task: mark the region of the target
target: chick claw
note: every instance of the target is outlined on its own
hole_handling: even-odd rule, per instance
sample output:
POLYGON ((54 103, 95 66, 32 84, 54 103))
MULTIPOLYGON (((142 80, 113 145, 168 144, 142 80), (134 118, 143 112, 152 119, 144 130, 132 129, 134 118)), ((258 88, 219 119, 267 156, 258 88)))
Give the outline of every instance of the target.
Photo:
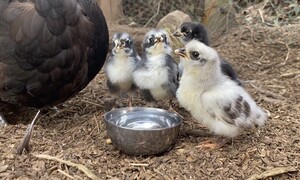
POLYGON ((211 139, 207 140, 199 143, 200 144, 196 146, 197 148, 212 149, 217 149, 218 144, 211 139))
POLYGON ((218 149, 222 147, 231 140, 227 138, 223 139, 219 141, 216 141, 212 139, 209 139, 200 143, 198 143, 200 144, 195 147, 199 148, 210 149, 218 149))
POLYGON ((176 114, 182 119, 184 119, 184 117, 178 113, 175 109, 171 108, 173 107, 171 105, 170 108, 167 110, 170 112, 172 112, 176 114))

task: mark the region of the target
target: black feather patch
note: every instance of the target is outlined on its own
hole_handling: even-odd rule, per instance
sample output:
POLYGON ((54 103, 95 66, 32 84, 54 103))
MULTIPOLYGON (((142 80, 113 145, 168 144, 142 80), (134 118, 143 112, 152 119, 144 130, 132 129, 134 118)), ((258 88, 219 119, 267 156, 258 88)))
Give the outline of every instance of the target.
POLYGON ((224 120, 230 124, 234 124, 234 120, 242 116, 249 117, 251 110, 250 105, 244 100, 242 96, 239 96, 235 101, 223 107, 223 109, 225 113, 226 117, 223 118, 224 120))
POLYGON ((221 59, 221 69, 223 74, 227 76, 232 80, 234 81, 239 85, 241 85, 241 83, 236 72, 231 65, 231 64, 226 61, 222 58, 221 59))
POLYGON ((119 93, 120 90, 118 86, 114 84, 109 80, 107 80, 107 85, 108 89, 111 94, 115 94, 119 93))
POLYGON ((146 101, 151 102, 155 101, 155 100, 152 95, 150 91, 151 90, 145 89, 144 88, 141 92, 142 95, 146 101))
POLYGON ((247 104, 249 103, 245 101, 243 102, 243 106, 244 110, 243 108, 245 116, 248 117, 249 117, 251 109, 249 104, 247 104))
POLYGON ((214 119, 216 118, 216 116, 214 112, 213 113, 212 109, 207 109, 208 114, 214 119))

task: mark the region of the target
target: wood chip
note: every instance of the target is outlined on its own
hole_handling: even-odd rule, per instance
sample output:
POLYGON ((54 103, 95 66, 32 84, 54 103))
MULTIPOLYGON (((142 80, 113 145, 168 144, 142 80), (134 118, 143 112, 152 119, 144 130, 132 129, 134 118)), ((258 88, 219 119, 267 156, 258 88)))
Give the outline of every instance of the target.
POLYGON ((67 173, 59 169, 57 171, 67 177, 71 179, 76 179, 67 173))
POLYGON ((7 165, 3 165, 5 166, 1 166, 0 169, 0 173, 5 172, 9 166, 7 165))
POLYGON ((106 139, 106 144, 112 144, 112 143, 111 139, 106 139))
POLYGON ((183 149, 178 149, 177 152, 177 154, 184 154, 185 150, 183 149))
POLYGON ((257 180, 266 178, 271 177, 282 174, 292 172, 297 172, 298 170, 296 168, 292 167, 278 167, 276 168, 275 168, 267 170, 264 172, 258 175, 256 174, 247 179, 248 180, 257 180))
POLYGON ((52 160, 65 164, 69 166, 75 167, 77 168, 85 174, 90 178, 94 180, 95 179, 99 179, 96 175, 85 166, 81 164, 74 163, 70 161, 68 161, 55 157, 48 155, 41 154, 37 155, 34 155, 35 157, 45 159, 52 160))
POLYGON ((297 74, 300 74, 300 71, 296 71, 298 72, 293 72, 287 73, 280 75, 280 77, 289 78, 295 77, 297 74))
POLYGON ((149 164, 145 164, 135 163, 130 163, 130 166, 138 166, 145 167, 149 166, 149 164))

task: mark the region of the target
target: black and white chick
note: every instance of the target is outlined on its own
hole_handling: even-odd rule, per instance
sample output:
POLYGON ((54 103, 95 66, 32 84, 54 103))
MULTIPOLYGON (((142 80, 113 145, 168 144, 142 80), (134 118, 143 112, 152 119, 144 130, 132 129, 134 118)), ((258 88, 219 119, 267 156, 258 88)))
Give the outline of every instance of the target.
MULTIPOLYGON (((176 91, 178 87, 178 83, 177 79, 178 73, 178 69, 177 64, 171 55, 173 50, 171 48, 168 35, 166 31, 161 29, 153 29, 146 34, 142 44, 143 50, 143 54, 141 62, 139 63, 134 71, 133 76, 135 84, 142 90, 142 94, 148 105, 153 106, 156 100, 163 100, 167 99, 171 100, 176 97, 176 91)), ((171 104, 170 105, 170 110, 173 110, 171 104)))
POLYGON ((133 71, 140 60, 140 56, 137 53, 135 49, 132 37, 127 33, 115 33, 113 37, 113 43, 112 41, 113 46, 112 51, 106 62, 105 67, 105 73, 107 77, 107 87, 113 98, 113 108, 115 108, 117 98, 126 94, 129 98, 129 102, 128 106, 131 107, 132 105, 132 97, 136 89, 136 87, 133 81, 133 71))
MULTIPOLYGON (((210 45, 209 40, 208 34, 205 28, 202 24, 194 22, 185 22, 180 25, 180 26, 173 34, 173 36, 178 38, 181 42, 181 43, 186 44, 192 40, 196 40, 203 43, 208 46, 210 45)), ((233 68, 231 64, 225 60, 226 59, 221 58, 221 68, 222 72, 240 85, 241 85, 241 81, 240 81, 236 72, 233 68)), ((178 66, 180 70, 180 74, 182 74, 182 63, 181 60, 178 66)))
POLYGON ((175 50, 175 54, 178 54, 183 62, 183 66, 184 70, 176 95, 180 105, 190 112, 195 119, 209 128, 211 132, 217 135, 225 137, 220 141, 215 142, 211 141, 204 142, 200 145, 203 147, 216 148, 220 147, 233 138, 239 135, 243 130, 252 128, 258 126, 263 126, 267 119, 267 115, 255 102, 242 86, 240 86, 227 76, 222 73, 220 66, 221 61, 217 52, 212 48, 196 40, 192 40, 183 48, 175 50))

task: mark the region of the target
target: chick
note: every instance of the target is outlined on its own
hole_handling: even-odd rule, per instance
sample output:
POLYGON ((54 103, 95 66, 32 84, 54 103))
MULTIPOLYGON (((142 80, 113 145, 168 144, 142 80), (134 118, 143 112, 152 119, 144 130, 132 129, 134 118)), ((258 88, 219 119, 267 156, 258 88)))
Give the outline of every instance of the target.
POLYGON ((183 62, 183 66, 184 70, 176 95, 181 106, 190 112, 194 118, 210 129, 210 131, 217 135, 225 137, 222 141, 210 143, 206 142, 201 145, 201 146, 213 148, 220 147, 226 143, 229 140, 239 135, 243 130, 257 126, 263 126, 267 118, 266 113, 261 109, 244 89, 227 76, 222 73, 220 65, 221 61, 216 51, 212 48, 196 40, 193 40, 183 48, 175 50, 175 54, 178 54, 183 62))
POLYGON ((194 39, 199 41, 207 45, 209 45, 209 41, 208 34, 205 28, 202 24, 193 22, 185 22, 180 25, 180 26, 173 34, 173 36, 178 37, 181 42, 181 43, 186 44, 192 40, 194 39))
POLYGON ((105 73, 107 77, 107 86, 109 91, 113 97, 113 108, 115 107, 117 98, 122 95, 128 94, 129 100, 128 106, 131 107, 132 105, 132 98, 134 91, 135 93, 136 87, 133 81, 133 71, 137 64, 140 60, 140 57, 135 50, 133 40, 131 36, 127 33, 115 33, 113 37, 113 47, 112 52, 108 58, 105 67, 105 73))
MULTIPOLYGON (((156 100, 163 100, 168 99, 171 101, 176 95, 176 91, 178 87, 178 83, 177 79, 178 73, 178 69, 177 65, 175 61, 171 56, 172 50, 169 40, 167 32, 163 30, 159 29, 155 29, 150 31, 146 34, 142 44, 143 50, 143 54, 141 62, 137 66, 133 74, 134 81, 138 87, 142 90, 142 94, 149 105, 153 106, 156 100)), ((174 110, 171 107, 170 110, 174 110)))
MULTIPOLYGON (((209 42, 208 34, 204 26, 199 23, 191 22, 185 22, 180 25, 180 26, 173 34, 173 36, 177 37, 183 44, 187 44, 189 42, 194 39, 198 41, 203 43, 208 46, 210 45, 209 42)), ((241 83, 236 72, 233 68, 230 63, 225 60, 226 59, 221 58, 221 68, 222 72, 240 85, 241 85, 241 83)), ((179 63, 180 74, 182 74, 182 62, 179 63)))

